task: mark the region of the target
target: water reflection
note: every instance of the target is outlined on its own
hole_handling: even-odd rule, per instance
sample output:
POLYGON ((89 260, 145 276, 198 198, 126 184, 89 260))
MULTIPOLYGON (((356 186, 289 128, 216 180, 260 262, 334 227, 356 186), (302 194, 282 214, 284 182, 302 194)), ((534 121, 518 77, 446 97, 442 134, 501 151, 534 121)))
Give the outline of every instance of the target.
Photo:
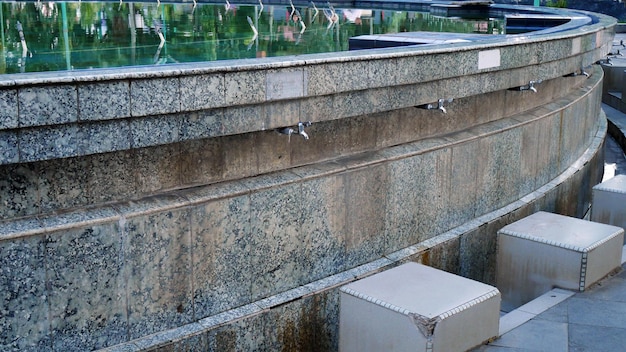
POLYGON ((220 4, 199 4, 195 2, 184 4, 113 2, 0 2, 0 27, 1 33, 0 74, 23 72, 52 71, 236 59, 305 54, 348 50, 348 39, 353 36, 367 34, 397 33, 403 31, 428 31, 497 34, 504 33, 503 21, 490 19, 468 20, 435 17, 427 13, 385 10, 355 9, 335 9, 328 3, 318 8, 312 1, 310 7, 304 7, 263 4, 260 0, 257 6, 235 4, 228 1, 220 4))

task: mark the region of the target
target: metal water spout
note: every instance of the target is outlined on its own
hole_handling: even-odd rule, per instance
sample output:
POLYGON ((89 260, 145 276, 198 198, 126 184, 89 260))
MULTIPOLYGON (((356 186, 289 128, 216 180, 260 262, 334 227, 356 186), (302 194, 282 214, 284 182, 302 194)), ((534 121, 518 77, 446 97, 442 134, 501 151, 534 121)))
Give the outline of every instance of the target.
POLYGON ((310 120, 306 122, 299 122, 298 125, 298 134, 302 136, 305 140, 308 140, 309 138, 308 134, 304 131, 305 126, 306 127, 309 127, 311 124, 310 120))
POLYGON ((447 99, 439 98, 436 105, 434 104, 424 104, 417 107, 429 110, 438 110, 445 114, 447 111, 443 104, 447 102, 450 103, 455 99, 451 98, 447 99))
POLYGON ((278 129, 277 131, 282 134, 288 135, 288 140, 290 143, 290 138, 293 133, 295 133, 294 129, 289 127, 285 127, 285 128, 278 129))
POLYGON ((538 84, 542 83, 542 80, 531 80, 528 85, 519 87, 519 89, 520 91, 529 90, 535 93, 537 93, 537 89, 535 87, 536 84, 538 84))

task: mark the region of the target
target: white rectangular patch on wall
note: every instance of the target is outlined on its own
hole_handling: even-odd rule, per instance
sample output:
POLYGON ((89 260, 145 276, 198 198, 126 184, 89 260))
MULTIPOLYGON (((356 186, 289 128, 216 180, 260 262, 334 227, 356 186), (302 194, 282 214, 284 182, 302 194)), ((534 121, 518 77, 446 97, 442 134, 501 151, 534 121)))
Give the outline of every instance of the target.
POLYGON ((577 37, 572 40, 572 46, 571 55, 575 55, 580 53, 581 51, 581 38, 579 37, 577 37))
POLYGON ((293 98, 304 96, 304 83, 303 70, 296 70, 298 71, 276 72, 268 73, 266 77, 266 100, 273 100, 293 98))
POLYGON ((500 49, 495 49, 491 50, 483 51, 479 52, 478 61, 478 69, 480 70, 490 68, 499 67, 501 63, 500 49))

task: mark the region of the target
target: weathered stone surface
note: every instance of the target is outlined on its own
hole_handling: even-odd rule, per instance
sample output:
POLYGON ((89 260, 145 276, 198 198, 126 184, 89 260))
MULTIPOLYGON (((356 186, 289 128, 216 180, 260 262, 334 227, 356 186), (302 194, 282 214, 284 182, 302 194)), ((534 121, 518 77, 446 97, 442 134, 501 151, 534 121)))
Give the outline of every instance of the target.
POLYGON ((194 290, 193 297, 195 318, 199 319, 241 306, 251 301, 250 282, 255 278, 250 273, 251 266, 250 262, 251 240, 249 236, 250 230, 250 198, 246 195, 232 198, 219 199, 199 205, 191 210, 191 228, 193 259, 192 267, 193 273, 194 290))
POLYGON ((39 86, 20 89, 18 96, 19 106, 19 127, 27 127, 60 124, 61 123, 75 122, 78 118, 78 110, 77 91, 76 87, 69 85, 59 85, 57 86, 39 86))
POLYGON ((121 233, 117 221, 79 228, 50 233, 46 236, 47 276, 49 291, 51 333, 54 350, 91 350, 105 347, 126 341, 127 336, 126 291, 122 268, 123 264, 121 233))
POLYGON ((48 312, 49 301, 46 286, 45 261, 45 238, 41 236, 35 236, 14 240, 0 242, 0 298, 2 310, 0 317, 0 349, 11 351, 47 351, 51 350, 49 310, 48 312))
POLYGON ((132 339, 191 322, 193 318, 193 303, 191 268, 191 242, 189 226, 189 209, 179 209, 127 218, 124 227, 124 241, 123 246, 128 295, 128 313, 129 335, 132 339))
POLYGON ((178 78, 157 78, 153 79, 141 79, 133 80, 130 82, 131 116, 143 116, 179 112, 181 107, 180 98, 180 83, 178 78))
POLYGON ((18 107, 17 90, 13 89, 2 89, 0 92, 0 129, 14 128, 18 127, 18 107))
POLYGON ((77 86, 79 106, 78 118, 82 121, 105 120, 126 117, 130 115, 130 83, 127 81, 110 81, 108 82, 99 82, 84 84, 80 84, 77 86))

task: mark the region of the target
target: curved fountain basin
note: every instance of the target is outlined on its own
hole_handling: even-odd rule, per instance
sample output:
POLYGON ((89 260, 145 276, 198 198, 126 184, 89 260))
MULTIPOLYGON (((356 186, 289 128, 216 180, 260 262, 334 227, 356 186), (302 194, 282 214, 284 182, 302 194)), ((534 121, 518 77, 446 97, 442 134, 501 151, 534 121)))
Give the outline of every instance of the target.
POLYGON ((12 294, 2 302, 10 311, 0 338, 3 349, 79 349, 140 350, 189 347, 247 350, 260 346, 273 350, 288 346, 314 346, 316 350, 332 350, 337 340, 337 286, 408 260, 416 260, 485 282, 493 282, 494 236, 498 228, 539 209, 580 216, 588 209, 591 187, 598 181, 606 123, 600 109, 602 71, 592 64, 606 55, 613 37, 614 19, 590 14, 591 22, 580 27, 474 42, 276 58, 124 69, 3 76, 0 91, 0 205, 0 249, 7 278, 1 290, 12 294), (275 130, 295 126, 302 121, 314 122, 305 129, 311 139, 280 134, 275 130), (445 98, 447 113, 422 108, 445 98), (518 89, 538 80, 538 94, 518 89), (592 76, 577 75, 583 68, 592 76))

